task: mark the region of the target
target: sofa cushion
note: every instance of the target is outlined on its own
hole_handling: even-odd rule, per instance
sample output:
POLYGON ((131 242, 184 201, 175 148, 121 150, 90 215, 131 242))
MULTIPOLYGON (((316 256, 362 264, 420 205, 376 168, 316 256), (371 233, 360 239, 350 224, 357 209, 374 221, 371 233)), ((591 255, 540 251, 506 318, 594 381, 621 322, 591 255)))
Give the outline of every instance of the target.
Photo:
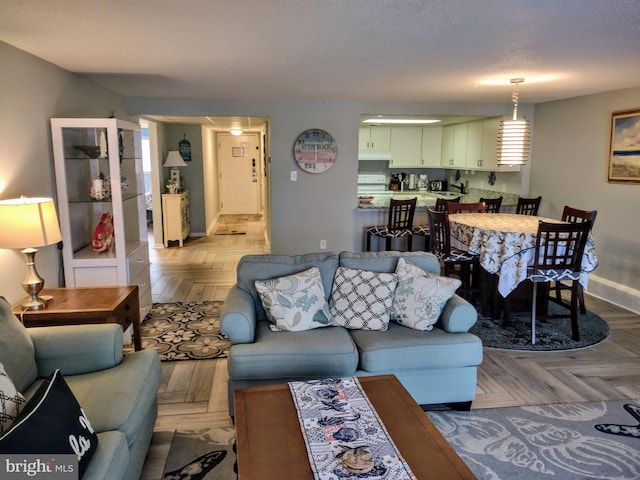
POLYGON ((11 426, 26 402, 26 401, 22 394, 16 390, 15 386, 6 373, 4 367, 0 362, 0 433, 4 432, 11 426))
POLYGON ((37 376, 37 369, 33 344, 27 330, 13 313, 9 304, 3 297, 0 297, 0 361, 4 366, 7 373, 15 385, 17 390, 23 393, 35 380, 37 376))
POLYGON ((353 269, 357 269, 368 270, 378 272, 395 272, 399 258, 404 258, 420 268, 432 273, 440 274, 440 265, 438 259, 433 254, 426 252, 409 252, 387 251, 379 252, 341 252, 339 258, 340 266, 353 269))
POLYGON ((238 286, 252 295, 257 313, 257 320, 266 320, 266 314, 261 304, 254 282, 258 280, 264 280, 298 273, 313 267, 318 267, 320 271, 326 298, 327 298, 331 289, 335 271, 338 266, 338 254, 330 252, 296 255, 279 255, 275 254, 247 255, 242 257, 237 266, 237 282, 238 286))
POLYGON ((42 383, 33 397, 29 400, 11 428, 0 439, 0 451, 4 454, 76 454, 79 464, 79 474, 81 478, 97 447, 98 439, 89 420, 58 370, 57 370, 42 383))
POLYGON ((336 376, 352 376, 355 372, 358 361, 358 355, 356 347, 347 331, 341 327, 330 327, 299 332, 272 332, 267 322, 260 322, 256 329, 256 339, 254 343, 232 345, 228 362, 229 377, 236 380, 307 378, 320 378, 336 376))
POLYGON ((407 327, 419 330, 431 330, 439 318, 447 302, 461 285, 461 281, 455 278, 443 277, 426 271, 408 262, 403 258, 399 258, 396 273, 398 277, 398 284, 393 296, 393 306, 390 318, 407 327))
POLYGON ((359 354, 359 369, 371 373, 391 373, 395 371, 427 369, 450 368, 479 365, 482 360, 482 345, 480 339, 474 335, 469 333, 448 334, 437 327, 430 331, 417 331, 391 322, 388 331, 383 334, 376 332, 357 330, 350 331, 352 337, 358 348, 359 354))
MULTIPOLYGON (((124 433, 130 447, 144 430, 142 426, 146 420, 147 412, 155 410, 157 401, 157 386, 160 380, 161 372, 160 362, 157 353, 151 350, 143 350, 126 355, 120 364, 112 368, 85 374, 66 376, 66 381, 89 418, 96 432, 103 432, 111 430, 119 430, 124 433)), ((24 395, 29 398, 28 391, 24 395)))
POLYGON ((255 285, 268 319, 272 324, 270 328, 274 331, 300 331, 329 326, 330 322, 330 313, 323 286, 320 271, 316 266, 305 271, 292 275, 261 281, 256 281, 255 285))
POLYGON ((389 321, 389 315, 393 300, 393 293, 397 284, 397 276, 392 273, 383 273, 339 267, 336 272, 329 304, 333 322, 350 329, 387 330, 389 321))

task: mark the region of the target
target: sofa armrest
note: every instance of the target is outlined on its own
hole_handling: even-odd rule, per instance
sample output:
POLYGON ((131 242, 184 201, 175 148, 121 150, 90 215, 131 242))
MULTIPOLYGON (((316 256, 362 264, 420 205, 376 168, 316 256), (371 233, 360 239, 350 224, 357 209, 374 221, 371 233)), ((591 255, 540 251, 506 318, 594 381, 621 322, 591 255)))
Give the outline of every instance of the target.
POLYGON ((476 323, 478 316, 476 309, 468 301, 455 294, 447 303, 438 321, 437 325, 448 333, 461 333, 468 332, 471 327, 476 323))
POLYGON ((220 324, 221 331, 227 336, 231 344, 253 343, 255 338, 256 322, 256 315, 254 301, 250 293, 234 285, 229 291, 222 308, 220 324))
POLYGON ((85 324, 80 325, 41 327, 28 328, 28 332, 32 339, 35 350, 35 357, 39 376, 47 376, 56 369, 60 369, 63 375, 72 375, 104 370, 118 365, 122 360, 123 333, 122 326, 115 324, 85 324))

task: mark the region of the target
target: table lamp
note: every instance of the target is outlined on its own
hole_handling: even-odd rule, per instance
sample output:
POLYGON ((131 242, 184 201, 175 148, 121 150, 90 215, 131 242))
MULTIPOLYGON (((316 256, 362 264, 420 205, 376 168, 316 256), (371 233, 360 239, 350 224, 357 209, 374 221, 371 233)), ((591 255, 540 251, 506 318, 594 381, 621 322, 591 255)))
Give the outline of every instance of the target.
POLYGON ((176 186, 178 191, 182 190, 183 186, 181 184, 180 173, 178 167, 186 167, 187 165, 178 151, 169 151, 167 157, 166 161, 164 162, 163 167, 171 167, 170 176, 171 174, 171 179, 176 186))
POLYGON ((35 255, 38 247, 54 244, 62 240, 54 203, 51 198, 32 198, 22 197, 17 199, 0 200, 0 248, 13 249, 21 249, 26 258, 27 274, 22 283, 22 287, 30 297, 27 301, 22 304, 23 308, 29 310, 38 310, 45 307, 45 301, 38 295, 44 286, 44 281, 39 275, 35 266, 35 255))

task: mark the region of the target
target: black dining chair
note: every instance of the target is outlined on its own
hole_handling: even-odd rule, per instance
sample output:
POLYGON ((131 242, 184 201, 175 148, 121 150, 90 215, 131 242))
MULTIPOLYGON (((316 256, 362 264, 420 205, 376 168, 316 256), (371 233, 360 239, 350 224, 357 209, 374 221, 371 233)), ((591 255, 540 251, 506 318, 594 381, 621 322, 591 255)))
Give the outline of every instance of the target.
MULTIPOLYGON (((539 283, 557 282, 562 280, 571 282, 571 288, 570 311, 569 315, 561 314, 550 315, 545 312, 545 318, 571 318, 572 339, 576 341, 580 340, 578 317, 578 291, 583 255, 590 227, 590 220, 583 223, 565 224, 540 221, 536 238, 533 266, 527 269, 527 279, 533 283, 533 290, 531 302, 531 339, 532 345, 536 343, 537 296, 539 283)), ((510 295, 505 300, 505 313, 509 309, 510 295)), ((550 295, 548 300, 555 300, 550 295)))
MULTIPOLYGON (((420 224, 412 226, 412 232, 414 236, 423 236, 425 239, 425 250, 429 250, 429 223, 425 224, 420 224)), ((459 202, 461 197, 456 197, 449 199, 437 198, 434 210, 442 212, 447 210, 447 203, 450 201, 455 202, 459 202)))
MULTIPOLYGON (((592 229, 597 215, 597 210, 588 211, 575 208, 569 206, 565 206, 560 220, 571 223, 580 223, 589 221, 592 229)), ((562 301, 562 291, 566 291, 571 289, 570 285, 565 284, 560 281, 556 281, 553 287, 556 297, 554 302, 567 307, 569 306, 562 301)), ((581 313, 586 315, 586 307, 584 297, 584 290, 582 285, 578 285, 578 299, 581 313)))
POLYGON ((389 208, 388 223, 384 225, 365 226, 366 244, 366 251, 371 251, 371 237, 378 236, 386 239, 385 247, 387 251, 392 249, 392 239, 407 237, 407 250, 411 252, 412 246, 412 232, 413 222, 417 200, 417 196, 415 198, 404 200, 391 199, 389 208))
POLYGON ((485 204, 485 211, 488 213, 499 213, 503 199, 503 197, 501 196, 497 198, 480 198, 479 201, 485 204))
POLYGON ((451 246, 450 230, 448 212, 444 211, 440 212, 429 208, 427 212, 429 223, 430 234, 429 239, 429 250, 439 258, 444 276, 453 276, 459 278, 462 282, 461 290, 464 296, 468 297, 477 289, 473 282, 474 273, 479 267, 479 257, 474 253, 457 249, 451 246))
POLYGON ((527 198, 519 197, 516 208, 516 214, 526 215, 537 216, 539 207, 541 202, 541 196, 534 198, 527 198))

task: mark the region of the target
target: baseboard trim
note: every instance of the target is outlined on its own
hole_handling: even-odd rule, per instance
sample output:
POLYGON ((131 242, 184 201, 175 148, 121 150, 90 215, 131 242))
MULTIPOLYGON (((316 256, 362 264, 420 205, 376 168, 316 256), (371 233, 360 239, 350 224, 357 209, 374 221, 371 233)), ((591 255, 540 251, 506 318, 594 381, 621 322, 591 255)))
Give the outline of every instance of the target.
POLYGON ((616 305, 629 310, 640 315, 640 290, 629 287, 598 276, 593 274, 589 274, 588 287, 586 291, 588 294, 616 305))

